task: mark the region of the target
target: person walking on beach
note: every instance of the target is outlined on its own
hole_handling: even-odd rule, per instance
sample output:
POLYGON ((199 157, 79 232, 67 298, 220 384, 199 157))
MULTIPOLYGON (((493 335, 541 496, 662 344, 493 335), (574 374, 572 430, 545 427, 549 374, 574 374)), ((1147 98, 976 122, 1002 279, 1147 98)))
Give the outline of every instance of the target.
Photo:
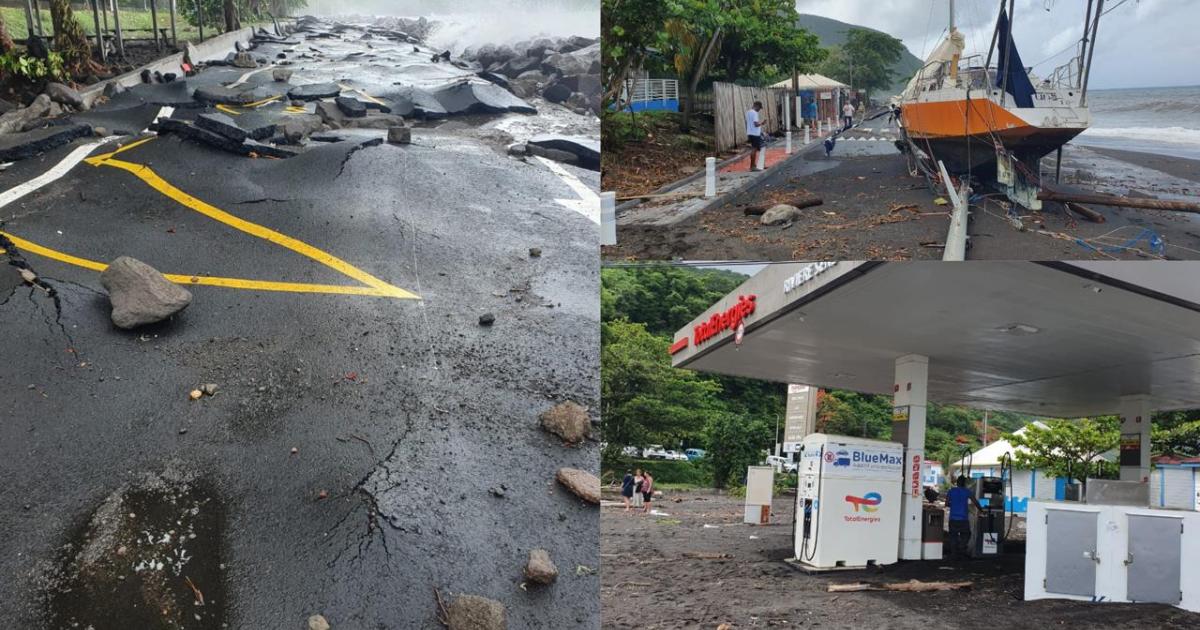
POLYGON ((629 512, 631 508, 631 502, 634 490, 634 477, 631 472, 627 471, 624 476, 622 483, 621 495, 622 495, 625 506, 625 512, 629 512))
POLYGON ((763 145, 761 125, 759 114, 762 108, 762 103, 759 101, 755 101, 751 109, 746 111, 745 115, 746 121, 746 131, 749 142, 752 147, 750 155, 750 171, 760 171, 757 167, 758 161, 758 155, 763 145))
POLYGON ((651 509, 652 496, 653 490, 653 477, 649 471, 645 471, 641 491, 644 504, 643 510, 645 513, 649 513, 651 509))
POLYGON ((847 130, 851 128, 853 124, 853 119, 855 112, 855 107, 848 100, 842 109, 844 125, 843 128, 847 130))
POLYGON ((635 510, 643 508, 643 500, 641 491, 644 480, 643 472, 639 467, 635 472, 633 480, 634 482, 633 491, 633 507, 635 510))

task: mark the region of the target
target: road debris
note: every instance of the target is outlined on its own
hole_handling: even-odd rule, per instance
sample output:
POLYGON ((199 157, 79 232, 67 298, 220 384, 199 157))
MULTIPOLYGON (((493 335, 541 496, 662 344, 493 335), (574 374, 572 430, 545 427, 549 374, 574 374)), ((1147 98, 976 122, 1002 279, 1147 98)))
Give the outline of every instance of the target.
POLYGON ((543 429, 560 437, 567 443, 573 445, 582 441, 589 435, 590 425, 590 420, 586 409, 570 400, 556 405, 539 416, 540 425, 543 429))
POLYGON ((827 585, 827 592, 887 591, 922 592, 941 591, 967 589, 972 587, 973 583, 968 581, 962 582, 924 582, 913 579, 906 582, 892 583, 865 583, 833 584, 827 585))
POLYGON ((159 272, 148 265, 130 257, 122 256, 113 261, 100 276, 101 283, 108 292, 112 306, 111 318, 115 326, 124 329, 130 329, 168 319, 188 306, 192 299, 191 292, 169 281, 159 272))
POLYGON ((411 144, 412 138, 412 131, 410 127, 403 125, 390 127, 388 129, 388 142, 392 144, 411 144))
POLYGON ((564 467, 559 469, 556 474, 556 478, 562 485, 585 501, 598 506, 600 502, 600 490, 601 484, 598 477, 589 472, 573 468, 564 467))
POLYGON ((319 614, 314 614, 308 618, 307 622, 308 630, 330 630, 331 626, 324 616, 319 614))
POLYGON ((528 559, 524 569, 524 574, 527 579, 535 583, 545 585, 553 583, 558 578, 558 570, 552 561, 548 551, 541 549, 534 549, 530 551, 528 559))
POLYGON ((489 312, 479 316, 478 322, 480 326, 492 326, 496 319, 495 315, 489 312))
POLYGON ((502 603, 492 599, 474 595, 459 595, 445 610, 445 617, 443 623, 451 630, 507 630, 507 623, 505 609, 502 603))

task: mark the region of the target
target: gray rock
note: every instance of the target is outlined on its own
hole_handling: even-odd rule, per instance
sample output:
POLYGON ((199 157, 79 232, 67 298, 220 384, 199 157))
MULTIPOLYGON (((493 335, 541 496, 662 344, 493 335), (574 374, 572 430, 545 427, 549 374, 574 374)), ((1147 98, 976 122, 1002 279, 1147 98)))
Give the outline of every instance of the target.
POLYGON ((115 81, 110 81, 104 86, 103 95, 106 97, 111 98, 126 91, 126 87, 115 81))
POLYGON ((291 69, 277 68, 272 71, 273 80, 277 82, 285 82, 289 81, 293 73, 291 69))
POLYGON ((560 81, 555 81, 549 85, 543 90, 542 95, 546 100, 555 103, 565 103, 573 93, 573 90, 568 86, 560 81))
POLYGON ((396 126, 388 129, 388 142, 392 144, 411 144, 411 128, 406 126, 396 126))
POLYGON ((187 307, 192 299, 192 293, 169 281, 159 272, 148 265, 130 257, 122 256, 113 261, 101 275, 101 283, 108 292, 112 306, 111 321, 119 328, 128 329, 165 320, 187 307))
POLYGON ((99 126, 93 128, 93 132, 96 137, 105 137, 109 135, 108 129, 104 127, 99 126))
POLYGON ((558 482, 585 501, 596 505, 600 504, 600 479, 589 472, 578 469, 564 467, 559 469, 555 475, 558 482))
POLYGON ((330 630, 331 626, 328 622, 322 615, 317 614, 309 617, 307 623, 308 630, 330 630))
POLYGON ((489 312, 484 314, 480 316, 478 321, 480 326, 492 326, 494 323, 496 318, 494 314, 489 312))
POLYGON ((499 73, 510 78, 514 78, 530 70, 534 70, 540 67, 540 59, 528 56, 516 57, 505 62, 499 69, 499 73))
POLYGON ((321 83, 319 84, 308 84, 295 87, 289 90, 288 95, 293 100, 309 101, 337 97, 341 92, 341 88, 335 83, 321 83))
POLYGON ((335 129, 339 129, 347 125, 348 119, 336 104, 328 101, 321 101, 316 104, 316 113, 324 123, 335 129))
POLYGON ((591 113, 590 103, 588 98, 582 94, 578 93, 573 93, 564 104, 567 108, 577 114, 584 115, 591 113))
POLYGON ((778 204, 766 210, 760 218, 760 223, 764 225, 778 225, 801 218, 803 214, 801 210, 793 206, 785 204, 778 204))
POLYGON ((524 570, 524 574, 527 579, 535 583, 547 585, 552 583, 558 578, 558 570, 551 559, 549 554, 546 550, 540 549, 535 549, 530 551, 529 557, 524 570))
POLYGON ((75 109, 82 111, 86 109, 86 105, 82 96, 75 90, 63 84, 54 82, 46 84, 45 93, 53 101, 60 104, 70 106, 75 109))
POLYGON ((300 115, 289 116, 280 130, 284 141, 289 144, 299 144, 306 138, 321 129, 323 122, 320 117, 315 115, 304 114, 300 115))
POLYGON ((12 102, 4 99, 0 99, 0 115, 16 110, 18 106, 12 102))
POLYGON ((49 113, 52 101, 45 93, 37 96, 29 106, 6 113, 0 117, 0 134, 10 133, 23 130, 29 124, 45 116, 49 113))
POLYGON ((257 68, 258 64, 252 55, 248 52, 242 51, 244 52, 238 52, 232 59, 231 64, 236 67, 250 69, 257 68))
POLYGON ((506 614, 503 604, 495 600, 475 595, 459 595, 449 606, 447 612, 447 623, 450 630, 507 630, 506 614))
POLYGON ((566 401, 555 406, 540 415, 539 420, 543 429, 558 436, 568 443, 576 444, 582 441, 587 437, 590 427, 590 422, 588 414, 585 408, 571 401, 566 401))
POLYGON ((523 143, 515 143, 507 146, 507 153, 512 156, 523 157, 528 154, 527 146, 523 143))

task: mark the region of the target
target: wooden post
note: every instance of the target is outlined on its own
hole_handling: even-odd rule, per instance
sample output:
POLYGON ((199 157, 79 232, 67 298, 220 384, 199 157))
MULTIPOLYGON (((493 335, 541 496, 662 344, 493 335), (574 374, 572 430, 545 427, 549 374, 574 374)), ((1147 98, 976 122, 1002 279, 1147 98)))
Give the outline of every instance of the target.
POLYGON ((31 0, 26 0, 25 5, 25 13, 27 24, 27 35, 34 35, 33 15, 32 4, 31 0))
POLYGON ((37 29, 37 34, 42 37, 45 37, 45 32, 41 14, 40 6, 38 0, 32 0, 32 4, 36 27, 37 29))
MULTIPOLYGON (((198 25, 200 42, 204 42, 203 22, 204 20, 203 7, 200 0, 194 0, 197 13, 197 21, 198 25)), ((196 63, 194 59, 192 63, 196 63)))
POLYGON ((93 13, 96 41, 101 60, 107 63, 106 51, 103 39, 103 32, 100 27, 99 4, 99 0, 91 0, 91 6, 93 13))
POLYGON ((119 15, 119 3, 114 2, 113 7, 114 27, 118 53, 121 58, 125 60, 125 54, 122 30, 119 15))
POLYGON ((162 47, 158 30, 157 13, 157 0, 150 0, 150 9, 152 21, 152 30, 156 48, 157 50, 161 51, 162 47))
POLYGON ((178 45, 176 21, 177 17, 176 0, 169 0, 170 22, 172 46, 178 49, 178 45))
POLYGON ((1063 149, 1061 145, 1057 148, 1056 164, 1055 179, 1055 183, 1058 184, 1060 179, 1061 171, 1061 167, 1062 153, 1063 149))
POLYGON ((1127 207, 1133 208, 1167 210, 1196 213, 1200 213, 1200 203, 1181 201, 1134 198, 1111 195, 1072 193, 1060 192, 1044 189, 1036 195, 1041 200, 1127 207))

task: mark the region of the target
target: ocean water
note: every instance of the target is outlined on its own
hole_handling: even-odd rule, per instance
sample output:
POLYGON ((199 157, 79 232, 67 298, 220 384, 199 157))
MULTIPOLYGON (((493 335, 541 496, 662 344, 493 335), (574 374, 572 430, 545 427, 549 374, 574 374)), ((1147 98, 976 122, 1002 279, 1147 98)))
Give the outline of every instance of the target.
POLYGON ((1092 117, 1091 127, 1073 141, 1077 144, 1148 152, 1200 160, 1200 86, 1162 88, 1138 88, 1107 90, 1089 90, 1088 104, 1092 117))

